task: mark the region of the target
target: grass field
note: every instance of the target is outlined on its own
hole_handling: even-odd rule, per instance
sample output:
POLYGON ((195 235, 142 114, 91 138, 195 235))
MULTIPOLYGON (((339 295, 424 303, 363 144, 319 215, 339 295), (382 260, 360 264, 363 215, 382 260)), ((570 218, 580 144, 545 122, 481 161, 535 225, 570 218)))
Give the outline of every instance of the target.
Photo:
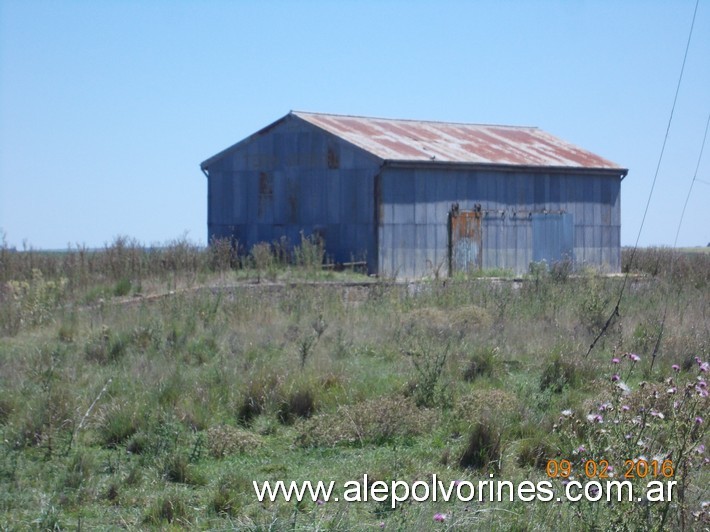
POLYGON ((618 314, 590 355, 586 351, 613 311, 623 278, 537 270, 520 282, 479 277, 402 284, 319 268, 324 255, 318 244, 305 239, 292 255, 279 246, 256 246, 248 256, 237 256, 225 242, 204 251, 182 240, 160 249, 147 249, 123 237, 100 251, 76 249, 54 254, 0 248, 0 523, 9 530, 197 528, 225 530, 398 529, 593 530, 701 530, 710 527, 709 403, 706 385, 710 355, 710 254, 653 249, 624 254, 624 268, 631 270, 618 314), (488 480, 550 482, 558 495, 568 480, 561 469, 549 479, 548 460, 569 461, 574 480, 603 480, 601 468, 588 479, 583 465, 609 463, 610 479, 629 479, 639 496, 649 480, 677 481, 673 501, 589 502, 491 501, 404 501, 392 508, 392 496, 380 502, 257 501, 252 481, 336 481, 335 495, 342 497, 348 480, 428 482, 434 473, 443 483, 488 480), (642 475, 638 462, 658 465, 642 475))

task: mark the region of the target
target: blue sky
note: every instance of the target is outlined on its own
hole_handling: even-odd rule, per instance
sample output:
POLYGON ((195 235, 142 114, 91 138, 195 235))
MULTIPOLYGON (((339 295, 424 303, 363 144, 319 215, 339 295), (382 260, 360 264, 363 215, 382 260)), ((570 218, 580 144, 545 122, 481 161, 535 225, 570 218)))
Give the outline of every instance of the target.
MULTIPOLYGON (((0 225, 10 245, 55 249, 77 244, 101 246, 124 234, 150 245, 184 236, 200 244, 206 241, 206 181, 198 163, 293 110, 417 119, 536 126, 631 169, 622 186, 622 245, 634 244, 664 138, 696 0, 640 1, 340 1, 261 2, 193 1, 0 1, 0 225)), ((666 151, 640 244, 672 246, 685 196, 693 176, 710 107, 710 0, 701 0, 666 151)), ((710 185, 696 181, 679 238, 679 246, 706 245, 710 240, 710 185)), ((697 178, 710 183, 710 150, 707 146, 697 178)))

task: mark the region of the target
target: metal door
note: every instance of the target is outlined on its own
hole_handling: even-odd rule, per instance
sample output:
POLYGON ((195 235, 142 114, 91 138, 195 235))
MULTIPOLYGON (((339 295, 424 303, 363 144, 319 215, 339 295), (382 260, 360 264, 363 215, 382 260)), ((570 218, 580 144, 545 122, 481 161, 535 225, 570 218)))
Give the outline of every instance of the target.
POLYGON ((482 244, 481 211, 461 211, 457 208, 453 208, 449 214, 449 262, 450 272, 468 272, 482 269, 482 244))

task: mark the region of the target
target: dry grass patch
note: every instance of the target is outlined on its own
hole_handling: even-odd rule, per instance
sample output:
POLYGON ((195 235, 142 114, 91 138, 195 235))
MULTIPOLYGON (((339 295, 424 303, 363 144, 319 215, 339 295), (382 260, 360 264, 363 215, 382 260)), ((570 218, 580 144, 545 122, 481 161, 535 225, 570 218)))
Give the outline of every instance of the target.
POLYGON ((248 431, 227 425, 218 425, 207 430, 207 446, 212 457, 217 458, 222 458, 229 455, 246 453, 246 451, 260 447, 263 443, 262 439, 258 436, 248 431))
POLYGON ((419 409, 412 399, 399 396, 390 396, 339 407, 335 413, 321 414, 299 425, 298 444, 305 447, 314 446, 334 446, 340 444, 382 443, 396 438, 414 436, 423 434, 435 425, 438 412, 432 409, 419 409))

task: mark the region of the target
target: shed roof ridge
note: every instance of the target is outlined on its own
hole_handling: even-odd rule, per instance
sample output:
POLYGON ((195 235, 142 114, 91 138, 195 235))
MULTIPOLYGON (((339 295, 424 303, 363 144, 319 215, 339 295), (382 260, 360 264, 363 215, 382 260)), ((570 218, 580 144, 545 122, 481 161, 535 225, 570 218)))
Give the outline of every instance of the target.
POLYGON ((306 115, 361 119, 370 120, 381 120, 393 122, 404 122, 419 123, 438 124, 462 126, 470 126, 487 127, 534 130, 540 131, 540 126, 531 126, 489 123, 481 123, 435 120, 404 118, 395 118, 347 114, 329 113, 295 110, 289 112, 297 116, 306 115))

